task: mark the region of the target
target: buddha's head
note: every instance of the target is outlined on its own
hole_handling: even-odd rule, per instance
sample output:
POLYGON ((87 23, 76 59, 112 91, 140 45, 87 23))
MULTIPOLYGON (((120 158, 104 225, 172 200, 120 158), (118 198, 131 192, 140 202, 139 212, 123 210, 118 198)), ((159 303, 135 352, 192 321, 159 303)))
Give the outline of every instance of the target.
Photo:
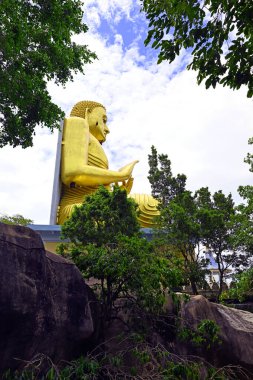
POLYGON ((102 104, 92 101, 79 101, 73 108, 71 112, 70 116, 75 116, 85 118, 86 112, 87 114, 90 132, 101 144, 106 140, 106 135, 110 132, 106 124, 107 122, 106 109, 102 104))

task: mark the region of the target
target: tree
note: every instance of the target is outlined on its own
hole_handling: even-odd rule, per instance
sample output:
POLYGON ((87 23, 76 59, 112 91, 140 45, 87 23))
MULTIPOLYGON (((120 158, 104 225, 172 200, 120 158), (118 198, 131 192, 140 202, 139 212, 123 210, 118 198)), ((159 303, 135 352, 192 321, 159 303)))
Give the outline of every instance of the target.
POLYGON ((247 259, 253 255, 253 222, 252 218, 253 210, 253 186, 240 186, 238 190, 239 194, 242 198, 244 202, 236 206, 236 212, 234 218, 234 228, 235 232, 233 236, 233 240, 232 242, 234 247, 239 250, 243 253, 243 261, 238 263, 239 269, 242 264, 247 265, 247 259))
POLYGON ((171 168, 171 162, 166 154, 158 154, 156 149, 153 145, 151 148, 151 155, 148 155, 149 169, 149 174, 148 178, 151 185, 152 194, 155 198, 159 200, 160 206, 166 205, 177 195, 181 193, 185 190, 186 181, 187 177, 183 174, 179 174, 175 177, 173 176, 171 168))
POLYGON ((223 290, 224 280, 228 269, 240 264, 245 259, 235 247, 233 242, 235 231, 234 219, 235 215, 235 208, 231 193, 227 196, 220 190, 211 195, 208 188, 202 188, 196 192, 196 201, 200 209, 199 218, 200 223, 202 226, 202 244, 206 246, 212 253, 217 264, 219 273, 219 289, 217 299, 219 300, 223 290))
POLYGON ((103 320, 109 322, 117 315, 118 309, 117 300, 122 297, 133 304, 152 312, 160 310, 164 303, 164 289, 178 284, 181 279, 179 271, 175 268, 170 268, 166 258, 155 254, 152 244, 142 237, 136 215, 136 205, 133 200, 129 199, 125 190, 120 190, 117 186, 110 192, 101 186, 97 192, 87 197, 82 205, 75 209, 70 219, 66 221, 62 227, 62 237, 70 239, 71 243, 60 247, 60 253, 71 258, 81 271, 85 278, 95 278, 98 282, 99 294, 101 299, 103 320))
POLYGON ((180 253, 183 260, 183 268, 186 282, 191 284, 193 294, 198 294, 197 285, 203 285, 205 281, 205 277, 208 272, 206 269, 208 262, 202 255, 203 248, 202 244, 203 234, 202 226, 199 220, 199 210, 196 203, 194 195, 189 191, 186 190, 180 194, 176 196, 165 206, 161 208, 158 226, 160 228, 160 232, 159 236, 160 240, 166 242, 170 252, 170 247, 175 247, 180 253))
POLYGON ((16 214, 12 216, 5 215, 1 215, 0 218, 0 222, 5 224, 16 225, 26 226, 30 224, 33 224, 33 220, 26 218, 19 214, 16 214))
POLYGON ((197 0, 178 1, 168 0, 142 0, 142 9, 146 14, 149 24, 149 29, 145 44, 152 42, 152 47, 159 50, 158 63, 165 61, 173 62, 184 48, 192 54, 192 60, 187 67, 198 72, 197 79, 199 85, 205 79, 206 88, 213 87, 220 83, 233 89, 239 89, 243 84, 248 87, 247 97, 253 97, 253 78, 252 74, 253 60, 252 50, 253 46, 253 27, 252 23, 253 11, 253 3, 249 1, 220 0, 222 1, 208 0, 201 1, 197 0))
POLYGON ((252 187, 240 187, 240 195, 248 200, 248 204, 235 207, 231 194, 227 196, 220 190, 212 195, 207 187, 202 187, 194 193, 186 190, 186 175, 173 176, 171 169, 171 163, 167 155, 159 155, 154 147, 152 147, 149 163, 150 167, 149 176, 153 196, 159 200, 160 215, 157 219, 159 238, 162 245, 167 245, 168 249, 167 257, 178 252, 182 256, 184 273, 187 280, 191 285, 193 294, 197 294, 197 285, 203 284, 205 278, 207 262, 202 253, 204 246, 211 251, 217 264, 219 272, 219 285, 218 300, 223 289, 224 279, 229 268, 234 268, 248 265, 248 261, 253 252, 252 223, 251 218, 252 212, 253 192, 252 187))
POLYGON ((248 297, 252 298, 253 294, 253 269, 252 267, 247 270, 237 275, 235 279, 236 280, 233 287, 229 289, 227 296, 238 299, 241 302, 245 301, 248 297))
POLYGON ((152 194, 159 202, 160 215, 157 219, 158 236, 158 241, 157 245, 164 250, 167 246, 167 256, 170 260, 175 253, 183 260, 178 262, 179 267, 183 266, 183 270, 186 282, 191 284, 193 294, 197 294, 197 284, 202 284, 205 280, 207 261, 201 257, 201 243, 202 239, 201 230, 201 226, 198 219, 199 211, 193 194, 185 189, 186 181, 186 176, 183 174, 173 176, 171 168, 171 162, 165 154, 157 154, 157 152, 153 145, 151 151, 151 155, 148 156, 150 169, 148 178, 151 184, 152 194))
POLYGON ((31 146, 35 126, 39 124, 52 129, 57 128, 64 114, 58 106, 52 102, 47 89, 47 82, 52 80, 57 84, 64 84, 69 80, 73 80, 73 73, 83 72, 83 65, 95 59, 96 55, 89 50, 86 45, 78 45, 72 41, 73 35, 87 32, 88 27, 82 21, 82 2, 78 0, 1 0, 0 5, 0 16, 1 20, 0 31, 0 147, 9 144, 15 146, 20 145, 24 148, 31 146))

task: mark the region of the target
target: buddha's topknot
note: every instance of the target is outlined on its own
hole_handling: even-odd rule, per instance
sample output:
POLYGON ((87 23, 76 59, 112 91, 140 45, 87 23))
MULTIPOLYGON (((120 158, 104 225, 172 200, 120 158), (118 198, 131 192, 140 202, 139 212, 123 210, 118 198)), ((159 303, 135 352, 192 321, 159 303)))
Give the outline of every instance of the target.
POLYGON ((106 111, 106 108, 101 104, 97 102, 93 101, 81 101, 77 103, 76 103, 72 109, 70 115, 71 116, 75 116, 83 118, 85 118, 86 109, 88 108, 89 109, 92 111, 93 109, 97 107, 101 107, 105 109, 106 111))

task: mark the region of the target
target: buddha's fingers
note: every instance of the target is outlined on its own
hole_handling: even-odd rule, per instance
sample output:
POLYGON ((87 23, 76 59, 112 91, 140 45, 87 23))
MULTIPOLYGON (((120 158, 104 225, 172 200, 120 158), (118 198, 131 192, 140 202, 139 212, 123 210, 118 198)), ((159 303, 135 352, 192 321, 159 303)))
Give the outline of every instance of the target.
POLYGON ((133 177, 130 177, 126 184, 125 189, 126 187, 127 194, 128 194, 130 193, 133 186, 133 179, 134 181, 133 177))

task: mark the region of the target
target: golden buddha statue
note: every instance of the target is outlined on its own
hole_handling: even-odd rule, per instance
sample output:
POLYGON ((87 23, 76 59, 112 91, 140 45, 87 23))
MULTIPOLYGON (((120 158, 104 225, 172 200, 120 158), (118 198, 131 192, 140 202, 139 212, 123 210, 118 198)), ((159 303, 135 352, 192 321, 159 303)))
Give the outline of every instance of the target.
POLYGON ((134 199, 139 206, 140 215, 138 217, 141 227, 152 227, 154 224, 153 218, 158 215, 157 206, 157 202, 152 196, 144 194, 129 194, 133 184, 132 172, 135 165, 138 161, 134 161, 116 171, 108 169, 108 161, 102 145, 105 140, 108 133, 106 110, 102 104, 91 101, 81 101, 74 106, 69 117, 64 120, 61 153, 61 163, 60 176, 62 184, 60 200, 58 209, 57 224, 63 224, 66 219, 70 216, 75 206, 81 205, 87 195, 96 191, 99 185, 103 185, 109 189, 114 184, 126 189, 128 196, 134 199))

